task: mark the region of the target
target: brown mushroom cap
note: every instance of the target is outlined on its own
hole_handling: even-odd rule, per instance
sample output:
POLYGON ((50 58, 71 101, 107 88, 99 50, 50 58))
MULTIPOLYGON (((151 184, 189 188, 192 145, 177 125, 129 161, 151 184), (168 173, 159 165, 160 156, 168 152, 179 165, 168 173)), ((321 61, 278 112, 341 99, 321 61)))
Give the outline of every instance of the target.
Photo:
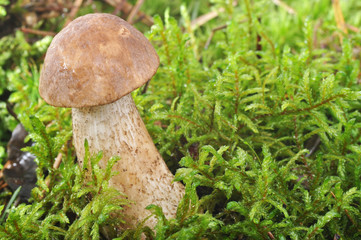
POLYGON ((115 101, 146 83, 155 74, 159 64, 159 58, 153 47, 143 34, 119 17, 109 14, 88 14, 73 21, 55 36, 47 51, 39 82, 39 92, 43 99, 51 105, 59 107, 87 107, 107 104, 115 101))

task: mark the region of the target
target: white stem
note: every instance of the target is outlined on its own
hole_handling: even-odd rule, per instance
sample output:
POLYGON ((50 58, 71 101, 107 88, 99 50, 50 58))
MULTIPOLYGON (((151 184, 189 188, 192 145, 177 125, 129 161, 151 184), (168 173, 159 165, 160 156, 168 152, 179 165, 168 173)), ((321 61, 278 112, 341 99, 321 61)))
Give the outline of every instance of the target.
MULTIPOLYGON (((81 108, 73 108, 73 129, 74 143, 79 163, 82 165, 84 157, 84 140, 87 139, 89 143, 89 149, 91 153, 96 153, 103 150, 103 159, 99 162, 100 167, 104 168, 108 159, 116 155, 121 157, 121 160, 116 163, 112 169, 120 173, 111 179, 110 185, 127 195, 130 200, 136 202, 124 210, 127 216, 128 225, 132 226, 151 214, 144 208, 150 204, 155 204, 162 207, 166 217, 175 217, 177 206, 184 193, 184 189, 183 185, 177 182, 172 183, 174 176, 169 170, 150 137, 140 116, 130 93, 113 103, 101 106, 81 108)), ((156 219, 152 218, 147 222, 147 226, 154 227, 156 223, 156 219)))

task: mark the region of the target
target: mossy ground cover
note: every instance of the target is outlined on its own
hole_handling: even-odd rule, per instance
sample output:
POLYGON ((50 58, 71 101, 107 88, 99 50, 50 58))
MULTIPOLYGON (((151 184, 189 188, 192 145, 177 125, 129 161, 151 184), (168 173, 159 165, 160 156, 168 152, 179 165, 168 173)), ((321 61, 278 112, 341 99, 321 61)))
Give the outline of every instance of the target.
MULTIPOLYGON (((5 189, 1 192, 0 201, 8 216, 0 219, 0 235, 2 239, 138 239, 142 234, 152 239, 361 239, 361 151, 360 142, 361 132, 360 49, 361 3, 355 0, 345 1, 286 1, 250 0, 230 1, 215 0, 211 1, 175 1, 170 5, 165 1, 146 1, 141 9, 144 13, 152 16, 154 23, 150 28, 140 22, 135 25, 144 32, 159 54, 161 65, 150 84, 132 93, 136 104, 157 147, 178 181, 186 185, 186 194, 181 202, 175 219, 165 219, 161 209, 153 204, 148 208, 159 220, 154 232, 140 224, 138 228, 120 232, 113 229, 122 222, 121 208, 128 203, 113 189, 107 187, 112 164, 120 159, 114 158, 107 169, 96 168, 102 153, 89 153, 86 160, 93 166, 91 182, 85 181, 85 170, 78 167, 71 141, 71 112, 67 109, 54 108, 46 104, 38 95, 37 86, 43 57, 52 38, 16 31, 0 38, 0 123, 0 155, 4 164, 6 157, 6 143, 17 122, 8 112, 6 105, 10 106, 29 132, 36 145, 27 149, 37 156, 38 170, 38 184, 28 205, 8 206, 12 193, 5 189), (53 162, 62 153, 62 164, 54 169, 53 162), (210 16, 210 12, 216 17, 204 21, 199 16, 210 16)), ((59 31, 66 18, 62 16, 39 20, 32 28, 44 31, 59 31)), ((113 12, 115 7, 105 2, 95 1, 91 4, 83 3, 78 12, 78 16, 95 11, 113 12)), ((4 8, 8 15, 3 18, 3 22, 12 14, 26 13, 20 2, 4 8)))

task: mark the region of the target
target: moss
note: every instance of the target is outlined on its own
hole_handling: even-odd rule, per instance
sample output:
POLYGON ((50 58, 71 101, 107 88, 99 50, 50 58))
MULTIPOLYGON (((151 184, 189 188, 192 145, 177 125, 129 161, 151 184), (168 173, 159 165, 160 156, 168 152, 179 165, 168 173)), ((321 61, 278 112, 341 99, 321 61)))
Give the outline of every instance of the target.
MULTIPOLYGON (((233 6, 230 1, 201 2, 201 12, 205 12, 205 5, 213 9, 225 8, 217 18, 197 27, 191 25, 195 12, 195 4, 179 6, 180 11, 177 19, 171 16, 175 10, 154 17, 154 26, 146 33, 160 56, 161 66, 149 85, 133 92, 133 97, 151 135, 168 165, 176 175, 175 179, 186 185, 186 195, 179 205, 176 219, 165 219, 161 209, 153 204, 147 208, 159 219, 154 232, 141 224, 135 229, 111 233, 119 239, 138 239, 144 234, 151 239, 334 239, 356 239, 360 237, 360 215, 361 182, 360 143, 361 129, 359 69, 360 33, 351 27, 361 25, 356 9, 361 5, 355 0, 340 3, 348 28, 347 33, 338 28, 331 1, 321 0, 311 4, 305 1, 281 1, 284 5, 264 0, 257 1, 245 0, 233 6), (212 31, 217 26, 220 30, 212 31)), ((116 203, 113 190, 108 189, 98 194, 100 183, 95 181, 83 191, 82 171, 75 163, 72 145, 64 143, 71 137, 70 111, 47 106, 34 91, 37 85, 39 62, 37 54, 20 56, 13 54, 13 61, 23 63, 16 67, 9 63, 10 59, 5 50, 0 59, 7 59, 0 74, 8 76, 0 90, 12 91, 10 98, 20 118, 38 144, 29 150, 38 156, 39 165, 49 170, 49 174, 38 171, 38 186, 33 193, 32 204, 11 208, 8 219, 0 225, 0 233, 4 236, 33 236, 39 239, 50 239, 77 238, 83 234, 91 238, 105 238, 102 226, 118 224, 121 218, 108 218, 104 215, 120 204, 128 204, 123 200, 116 203), (52 164, 60 150, 65 158, 59 169, 53 169, 52 164), (30 67, 26 60, 35 58, 30 67), (20 223, 25 230, 18 229, 20 223)), ((104 187, 110 169, 93 173, 102 176, 104 187)), ((6 119, 5 112, 0 112, 1 120, 6 119)), ((30 45, 24 45, 24 49, 34 48, 30 45)))

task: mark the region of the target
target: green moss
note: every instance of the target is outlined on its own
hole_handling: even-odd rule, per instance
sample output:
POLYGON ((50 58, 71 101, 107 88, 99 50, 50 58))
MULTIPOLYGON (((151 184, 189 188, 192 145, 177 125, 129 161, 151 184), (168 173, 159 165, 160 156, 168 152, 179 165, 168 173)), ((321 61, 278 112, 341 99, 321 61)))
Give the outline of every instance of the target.
MULTIPOLYGON (((361 88, 359 83, 360 67, 359 55, 361 33, 350 30, 342 35, 335 22, 331 1, 321 0, 311 4, 305 1, 281 1, 296 11, 295 15, 285 7, 266 0, 244 0, 233 6, 231 1, 186 1, 178 8, 159 13, 155 7, 148 12, 161 14, 154 16, 154 25, 146 34, 159 54, 161 65, 148 87, 133 91, 133 97, 151 135, 171 170, 176 173, 175 180, 185 183, 186 193, 181 202, 175 219, 166 219, 158 206, 151 205, 147 208, 159 219, 154 231, 140 223, 138 228, 109 234, 120 239, 138 239, 144 234, 150 239, 332 239, 339 236, 343 239, 358 239, 361 228, 361 179, 360 145, 361 127, 361 88), (212 10, 223 7, 224 11, 216 18, 199 27, 192 27, 191 22, 197 14, 207 12, 207 7, 212 10), (210 37, 213 28, 223 26, 210 37), (211 43, 205 48, 207 40, 211 43)), ((37 156, 39 167, 48 169, 49 174, 45 177, 42 170, 38 171, 38 187, 34 191, 31 205, 11 208, 7 221, 0 224, 0 232, 4 237, 27 236, 39 239, 80 239, 83 235, 93 239, 104 238, 103 226, 120 224, 122 218, 107 218, 109 212, 120 209, 126 202, 115 197, 118 193, 106 186, 111 171, 98 169, 96 163, 101 155, 92 156, 93 179, 83 190, 85 172, 74 164, 73 148, 64 143, 71 137, 70 110, 50 107, 40 100, 36 90, 40 67, 37 52, 42 52, 44 48, 19 41, 26 54, 3 52, 0 56, 3 65, 0 76, 6 76, 7 86, 0 89, 13 91, 10 98, 15 110, 37 144, 29 149, 37 156), (64 160, 59 169, 53 169, 52 164, 59 151, 63 153, 64 160), (17 68, 9 62, 20 63, 17 68), (51 184, 45 184, 47 176, 51 184), (34 58, 29 65, 28 58, 34 58), (100 185, 104 189, 99 193, 100 185)), ((361 4, 355 0, 341 2, 346 23, 359 27, 360 20, 357 10, 361 4)), ((0 112, 1 121, 7 118, 4 112, 0 112)), ((42 41, 48 45, 48 38, 42 41)))

